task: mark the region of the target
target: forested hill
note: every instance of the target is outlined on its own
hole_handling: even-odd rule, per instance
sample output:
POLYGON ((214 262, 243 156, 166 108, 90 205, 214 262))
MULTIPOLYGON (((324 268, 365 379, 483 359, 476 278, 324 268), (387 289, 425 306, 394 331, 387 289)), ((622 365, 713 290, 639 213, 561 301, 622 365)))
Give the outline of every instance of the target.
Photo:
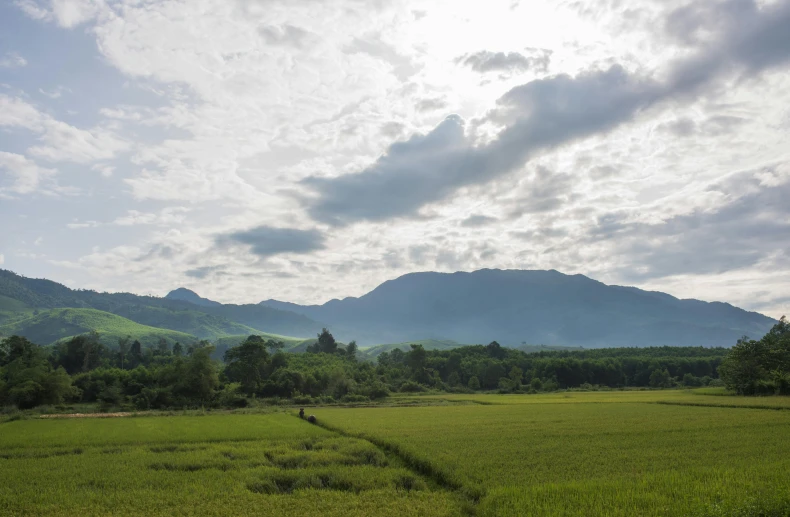
MULTIPOLYGON (((61 313, 49 313, 53 309, 67 308, 80 309, 93 309, 112 314, 142 325, 189 334, 196 339, 214 340, 222 337, 248 335, 255 333, 270 333, 291 336, 312 337, 325 326, 303 315, 258 305, 225 305, 207 300, 202 303, 182 299, 162 298, 124 293, 103 293, 87 290, 73 290, 61 284, 49 280, 25 278, 7 270, 0 270, 0 334, 12 329, 23 335, 35 332, 37 336, 68 337, 74 329, 67 325, 63 325, 61 313), (44 318, 42 312, 48 312, 44 318)), ((130 325, 117 323, 112 326, 118 328, 130 325)), ((82 317, 82 321, 93 321, 92 317, 82 317)), ((101 321, 110 321, 104 316, 101 321)))
POLYGON ((567 275, 554 271, 498 270, 480 270, 470 273, 413 273, 386 282, 361 297, 330 301, 322 305, 304 306, 272 300, 261 302, 264 306, 301 313, 309 318, 330 323, 336 335, 343 339, 355 338, 362 345, 385 342, 401 342, 419 339, 453 340, 464 343, 487 342, 494 338, 505 345, 541 344, 593 347, 616 346, 731 346, 743 335, 754 337, 764 335, 776 321, 759 313, 749 312, 725 303, 678 299, 667 294, 640 290, 632 287, 610 286, 581 275, 567 275))

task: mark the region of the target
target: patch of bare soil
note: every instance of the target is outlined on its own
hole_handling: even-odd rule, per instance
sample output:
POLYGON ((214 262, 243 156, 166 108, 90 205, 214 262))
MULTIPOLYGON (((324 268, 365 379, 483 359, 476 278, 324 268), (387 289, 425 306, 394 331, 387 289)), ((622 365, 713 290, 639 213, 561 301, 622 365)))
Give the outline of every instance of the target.
POLYGON ((127 417, 132 415, 132 413, 126 412, 117 412, 115 413, 91 413, 83 414, 85 413, 63 414, 52 414, 40 415, 40 418, 104 418, 127 417))

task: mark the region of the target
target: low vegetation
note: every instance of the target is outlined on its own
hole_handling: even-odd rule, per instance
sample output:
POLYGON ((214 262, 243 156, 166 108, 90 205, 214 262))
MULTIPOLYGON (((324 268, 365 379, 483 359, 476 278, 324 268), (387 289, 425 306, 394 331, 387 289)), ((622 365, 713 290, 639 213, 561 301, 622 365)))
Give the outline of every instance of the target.
MULTIPOLYGON (((588 393, 530 396, 484 395, 491 404, 430 407, 351 409, 324 409, 321 416, 328 425, 350 435, 367 438, 400 451, 443 475, 472 498, 478 498, 480 515, 623 515, 786 515, 790 510, 790 481, 785 474, 790 462, 784 451, 790 443, 790 436, 784 432, 790 424, 790 412, 689 406, 650 403, 645 395, 655 398, 666 393, 621 392, 608 394, 588 393)), ((720 398, 678 393, 678 398, 695 399, 720 398)))
POLYGON ((0 515, 261 515, 282 516, 311 514, 340 516, 399 515, 453 516, 461 514, 464 499, 405 467, 398 458, 389 456, 367 441, 340 436, 281 413, 276 414, 158 417, 91 420, 20 421, 1 424, 0 449, 0 515))

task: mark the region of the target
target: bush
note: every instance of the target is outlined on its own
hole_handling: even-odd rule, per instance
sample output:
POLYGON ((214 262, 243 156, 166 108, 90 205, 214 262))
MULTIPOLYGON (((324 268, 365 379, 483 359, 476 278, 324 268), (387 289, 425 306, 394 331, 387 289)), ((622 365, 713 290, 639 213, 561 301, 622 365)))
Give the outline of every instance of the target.
POLYGON ((241 385, 238 383, 232 383, 224 386, 224 388, 217 394, 216 402, 219 407, 232 408, 240 408, 247 407, 249 403, 248 399, 240 392, 241 385))
POLYGON ((400 386, 399 391, 401 392, 408 393, 425 391, 427 389, 419 383, 412 381, 406 381, 400 386))

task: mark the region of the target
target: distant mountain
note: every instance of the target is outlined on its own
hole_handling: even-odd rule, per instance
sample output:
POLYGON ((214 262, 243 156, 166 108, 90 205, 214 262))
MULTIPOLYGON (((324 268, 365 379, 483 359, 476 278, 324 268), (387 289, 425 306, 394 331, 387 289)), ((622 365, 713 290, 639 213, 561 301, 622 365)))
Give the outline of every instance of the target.
MULTIPOLYGON (((189 334, 197 338, 213 340, 227 336, 267 333, 304 338, 315 335, 326 325, 314 321, 303 315, 253 304, 247 305, 225 305, 205 299, 186 289, 179 289, 171 293, 171 297, 162 298, 124 293, 100 293, 88 290, 74 290, 50 280, 27 278, 6 270, 0 270, 0 325, 13 323, 47 309, 64 308, 94 309, 122 317, 142 325, 189 334)), ((70 327, 64 326, 61 337, 67 337, 70 327)))
POLYGON ((678 299, 668 294, 641 290, 633 287, 610 286, 582 275, 566 275, 556 271, 500 270, 481 270, 470 273, 414 273, 386 282, 362 297, 330 301, 322 305, 303 306, 274 300, 261 301, 262 306, 299 313, 314 320, 328 322, 335 336, 343 340, 357 339, 360 345, 425 339, 448 340, 469 343, 485 343, 495 340, 508 346, 553 345, 594 347, 615 346, 649 346, 672 345, 731 346, 743 335, 762 336, 776 321, 761 314, 746 311, 725 303, 678 299))
POLYGON ((221 306, 222 304, 218 302, 205 298, 200 297, 197 293, 188 289, 181 287, 170 292, 163 298, 168 299, 185 301, 196 305, 212 307, 221 306))

